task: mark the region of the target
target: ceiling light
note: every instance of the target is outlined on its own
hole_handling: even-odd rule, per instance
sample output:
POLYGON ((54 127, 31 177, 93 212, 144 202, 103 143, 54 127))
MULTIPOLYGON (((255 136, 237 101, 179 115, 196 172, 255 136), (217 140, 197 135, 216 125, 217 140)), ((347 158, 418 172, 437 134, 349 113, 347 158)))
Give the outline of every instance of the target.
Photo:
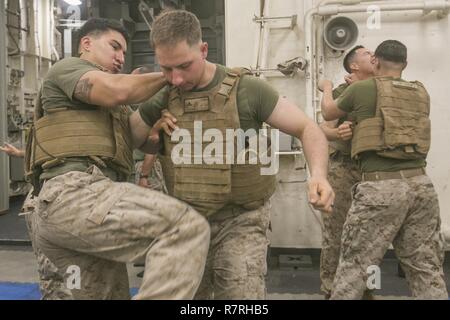
POLYGON ((82 4, 83 3, 79 0, 64 0, 67 4, 77 6, 82 4))

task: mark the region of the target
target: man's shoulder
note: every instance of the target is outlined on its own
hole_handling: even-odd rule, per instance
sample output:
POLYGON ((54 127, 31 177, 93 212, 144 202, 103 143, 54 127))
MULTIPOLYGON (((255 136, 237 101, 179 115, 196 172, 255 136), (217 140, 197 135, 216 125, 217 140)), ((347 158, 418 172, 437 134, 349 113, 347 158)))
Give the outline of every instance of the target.
POLYGON ((165 86, 149 99, 142 104, 151 105, 155 105, 160 106, 158 105, 166 104, 170 94, 172 93, 173 94, 177 92, 177 88, 170 85, 165 85, 165 86))
POLYGON ((367 92, 367 90, 371 91, 372 90, 376 90, 376 84, 374 79, 372 78, 370 79, 362 80, 355 82, 348 87, 346 91, 351 93, 362 92, 367 92))
POLYGON ((335 90, 338 89, 344 90, 350 86, 348 83, 343 83, 339 85, 335 88, 335 90))
POLYGON ((53 69, 58 68, 63 68, 71 66, 80 65, 87 65, 88 63, 88 62, 82 59, 75 57, 67 57, 69 58, 64 58, 60 60, 54 64, 53 69))
POLYGON ((333 98, 335 99, 339 97, 349 86, 350 85, 346 83, 342 83, 334 89, 333 90, 333 98))
POLYGON ((96 69, 94 65, 85 60, 75 57, 70 57, 57 61, 50 69, 48 73, 49 77, 55 74, 66 73, 71 71, 72 70, 81 70, 79 69, 89 68, 96 69))
POLYGON ((250 70, 246 69, 245 68, 241 75, 241 78, 240 85, 244 87, 250 87, 253 89, 259 88, 260 89, 267 88, 265 87, 270 86, 268 82, 254 75, 250 70))

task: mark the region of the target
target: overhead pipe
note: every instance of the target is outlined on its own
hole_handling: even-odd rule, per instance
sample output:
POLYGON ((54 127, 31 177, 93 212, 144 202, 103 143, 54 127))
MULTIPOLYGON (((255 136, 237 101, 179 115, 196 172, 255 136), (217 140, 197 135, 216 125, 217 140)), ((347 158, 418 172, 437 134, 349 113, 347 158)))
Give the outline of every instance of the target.
POLYGON ((34 25, 33 30, 34 28, 35 49, 35 53, 37 60, 38 64, 37 69, 37 74, 40 74, 42 61, 41 46, 39 36, 39 9, 38 11, 39 0, 34 0, 33 2, 34 16, 34 25))
MULTIPOLYGON (((316 88, 317 84, 317 75, 315 55, 315 38, 313 35, 313 24, 315 16, 330 16, 345 13, 359 13, 367 11, 367 5, 355 4, 349 4, 356 1, 351 0, 347 1, 344 0, 340 1, 327 1, 327 4, 318 6, 309 10, 306 15, 305 20, 305 35, 306 53, 305 57, 308 63, 309 70, 307 70, 306 75, 307 79, 306 84, 306 101, 305 112, 317 122, 317 118, 316 107, 319 101, 316 88)), ((376 3, 380 0, 361 0, 356 3, 369 2, 376 4, 381 12, 392 11, 422 11, 426 12, 435 10, 447 12, 450 10, 450 2, 446 0, 428 1, 419 1, 412 3, 376 3)))
MULTIPOLYGON (((4 0, 0 0, 0 74, 0 143, 2 143, 8 139, 7 106, 7 79, 8 79, 6 70, 7 60, 7 51, 6 36, 7 32, 6 23, 6 4, 4 0)), ((0 193, 0 213, 3 213, 9 209, 9 175, 10 171, 9 166, 9 158, 3 151, 0 155, 0 190, 3 190, 0 193)))
POLYGON ((60 58, 56 48, 55 45, 55 19, 54 6, 55 8, 54 0, 50 0, 50 38, 49 38, 51 50, 55 57, 55 59, 57 62, 60 58))
MULTIPOLYGON (((260 23, 258 43, 256 57, 256 70, 263 69, 267 62, 267 43, 269 39, 269 31, 267 25, 268 25, 266 21, 262 21, 258 23, 260 23)), ((260 0, 260 17, 263 18, 268 14, 269 1, 264 0, 260 0)), ((261 73, 257 72, 257 76, 262 76, 261 73)))

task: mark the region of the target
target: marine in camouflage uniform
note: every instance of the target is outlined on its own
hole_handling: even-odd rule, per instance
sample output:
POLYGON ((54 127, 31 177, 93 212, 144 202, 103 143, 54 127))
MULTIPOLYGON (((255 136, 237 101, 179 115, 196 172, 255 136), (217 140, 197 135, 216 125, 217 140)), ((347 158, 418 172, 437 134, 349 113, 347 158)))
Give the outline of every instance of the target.
MULTIPOLYGON (((350 158, 351 141, 335 140, 337 141, 329 141, 329 147, 330 151, 328 179, 336 195, 335 200, 333 214, 322 213, 322 218, 324 225, 322 236, 322 245, 320 265, 321 290, 325 295, 326 300, 331 296, 332 286, 339 260, 342 231, 345 220, 352 201, 351 194, 351 190, 352 186, 360 181, 361 176, 358 168, 355 162, 350 158)), ((333 98, 336 98, 342 94, 348 86, 348 84, 342 84, 333 91, 333 98)), ((336 128, 349 119, 345 117, 337 121, 336 128)), ((324 123, 320 126, 325 130, 323 126, 328 125, 324 123)))
POLYGON ((44 80, 35 114, 34 133, 30 135, 25 156, 27 174, 34 183, 36 193, 35 210, 31 217, 36 245, 56 266, 75 299, 126 299, 130 297, 126 263, 146 260, 146 267, 143 282, 135 299, 192 299, 202 278, 209 243, 209 227, 207 221, 190 206, 166 195, 125 182, 133 169, 132 148, 132 136, 145 151, 155 152, 155 145, 146 143, 150 130, 135 113, 130 117, 129 107, 120 106, 119 100, 129 104, 137 103, 150 97, 164 85, 164 79, 158 74, 130 75, 115 75, 121 68, 126 47, 126 33, 122 27, 107 20, 94 18, 87 21, 80 30, 82 36, 80 42, 81 57, 63 59, 52 67, 44 80), (125 98, 117 96, 122 92, 127 92, 125 98))
POLYGON ((335 201, 334 210, 332 214, 322 214, 324 226, 322 238, 322 245, 320 266, 321 288, 327 298, 331 295, 331 291, 339 260, 343 227, 352 202, 351 189, 356 183, 360 182, 361 174, 355 162, 352 161, 349 155, 342 154, 341 152, 336 150, 330 156, 330 166, 328 178, 332 187, 336 194, 335 201))
MULTIPOLYGON (((339 260, 342 231, 345 220, 352 201, 351 194, 351 187, 362 179, 357 163, 353 162, 350 155, 351 151, 351 147, 352 129, 353 125, 351 117, 347 115, 335 121, 322 123, 321 127, 328 139, 330 148, 329 171, 329 180, 336 195, 334 206, 333 215, 323 214, 324 227, 323 232, 320 270, 321 280, 321 289, 327 300, 331 296, 332 286, 339 260)), ((372 52, 363 46, 357 45, 348 52, 344 58, 343 65, 348 74, 346 77, 346 83, 342 84, 333 90, 333 99, 337 98, 349 87, 348 83, 367 79, 373 77, 373 66, 371 62, 371 58, 372 52)), ((366 295, 367 300, 372 298, 369 290, 366 295)))
POLYGON ((362 182, 354 186, 352 191, 353 201, 344 226, 340 259, 333 286, 331 299, 360 299, 366 288, 369 266, 380 264, 391 242, 405 274, 413 297, 417 299, 448 299, 443 270, 443 240, 440 230, 441 222, 437 195, 431 181, 425 172, 426 158, 430 145, 430 123, 429 119, 430 101, 427 91, 420 82, 408 82, 400 78, 402 71, 406 66, 406 47, 398 41, 391 40, 381 43, 375 54, 376 78, 358 82, 349 87, 336 101, 332 101, 330 84, 325 90, 326 100, 324 113, 330 121, 333 116, 339 117, 346 112, 355 114, 357 124, 352 142, 352 157, 358 159, 362 174, 362 182))
MULTIPOLYGON (((29 237, 32 245, 33 251, 36 257, 38 265, 37 269, 39 277, 39 286, 41 294, 41 299, 46 300, 50 300, 71 299, 71 292, 67 289, 63 280, 56 267, 43 253, 38 247, 35 242, 32 215, 35 209, 33 194, 33 189, 27 195, 19 215, 24 217, 29 237)), ((0 146, 0 151, 6 152, 9 156, 13 156, 23 158, 25 154, 25 150, 21 150, 10 144, 5 143, 4 147, 0 146)))
MULTIPOLYGON (((326 141, 317 125, 301 113, 299 109, 281 98, 275 90, 265 82, 250 75, 248 71, 240 69, 231 69, 206 61, 207 45, 201 39, 201 30, 199 21, 193 14, 182 10, 164 12, 154 21, 151 37, 159 63, 170 84, 140 107, 141 118, 150 126, 164 115, 176 118, 176 126, 183 130, 173 132, 182 134, 182 142, 173 141, 168 134, 164 134, 163 147, 160 158, 169 194, 190 204, 208 219, 211 230, 211 241, 204 275, 195 299, 264 299, 266 295, 265 277, 267 270, 266 258, 268 245, 267 235, 270 217, 270 199, 275 189, 275 175, 261 175, 262 164, 258 161, 254 164, 236 164, 236 153, 231 163, 225 159, 227 150, 222 149, 226 130, 231 129, 235 134, 238 129, 245 131, 253 128, 257 134, 265 122, 272 125, 271 116, 275 113, 278 127, 301 138, 302 123, 309 127, 310 139, 303 139, 303 143, 310 146, 319 156, 311 160, 313 176, 324 174, 319 185, 323 187, 326 211, 331 209, 332 191, 326 179, 327 161, 326 141), (220 161, 208 162, 207 144, 199 145, 203 160, 197 163, 196 144, 200 135, 206 137, 213 132, 222 134, 221 138, 214 136, 208 137, 221 145, 214 150, 214 157, 220 161), (176 148, 182 146, 194 150, 195 156, 183 154, 183 158, 189 160, 180 164, 177 158, 176 148), (197 122, 202 124, 201 130, 194 129, 197 122), (286 129, 289 123, 295 131, 286 129), (279 113, 275 112, 277 106, 279 113)), ((235 149, 237 143, 232 141, 235 149)))

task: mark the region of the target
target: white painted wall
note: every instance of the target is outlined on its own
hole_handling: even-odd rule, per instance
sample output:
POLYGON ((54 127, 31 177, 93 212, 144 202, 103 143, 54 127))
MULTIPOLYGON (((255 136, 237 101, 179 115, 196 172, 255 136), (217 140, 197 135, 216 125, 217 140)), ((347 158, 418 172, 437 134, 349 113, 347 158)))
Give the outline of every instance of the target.
MULTIPOLYGON (((447 77, 450 73, 450 61, 447 54, 450 50, 450 35, 449 16, 439 20, 434 12, 425 16, 421 11, 382 13, 381 30, 369 30, 366 23, 369 13, 344 15, 358 22, 360 36, 357 43, 373 49, 383 40, 396 39, 406 44, 409 50, 409 65, 404 75, 405 79, 422 81, 428 89, 432 99, 432 147, 428 160, 428 172, 434 183, 439 196, 444 233, 450 238, 450 192, 448 185, 450 178, 450 150, 448 140, 450 136, 450 86, 447 77)), ((305 172, 293 170, 295 164, 293 157, 285 156, 281 159, 282 167, 278 178, 282 181, 273 200, 271 241, 273 247, 318 248, 321 244, 321 228, 317 213, 313 213, 306 202, 305 183, 297 182, 304 179, 305 172)), ((240 66, 255 67, 259 25, 252 21, 255 14, 259 16, 259 0, 225 0, 226 8, 226 58, 228 66, 240 66)), ((298 24, 294 29, 276 28, 270 31, 266 41, 267 51, 267 64, 263 67, 274 68, 280 62, 299 56, 305 56, 304 29, 304 14, 312 5, 313 1, 279 0, 266 0, 268 4, 267 16, 281 16, 298 15, 298 24)), ((304 73, 300 72, 296 76, 289 78, 275 74, 267 74, 266 78, 281 94, 301 107, 305 106, 305 87, 306 81, 304 73)), ((341 82, 345 72, 342 67, 342 56, 327 49, 325 53, 324 76, 331 79, 336 83, 341 82)), ((416 0, 389 1, 387 2, 414 3, 421 2, 416 0)), ((282 26, 282 23, 273 23, 273 27, 282 26)), ((324 23, 319 18, 317 23, 324 23)), ((314 0, 314 5, 320 1, 314 0)))

